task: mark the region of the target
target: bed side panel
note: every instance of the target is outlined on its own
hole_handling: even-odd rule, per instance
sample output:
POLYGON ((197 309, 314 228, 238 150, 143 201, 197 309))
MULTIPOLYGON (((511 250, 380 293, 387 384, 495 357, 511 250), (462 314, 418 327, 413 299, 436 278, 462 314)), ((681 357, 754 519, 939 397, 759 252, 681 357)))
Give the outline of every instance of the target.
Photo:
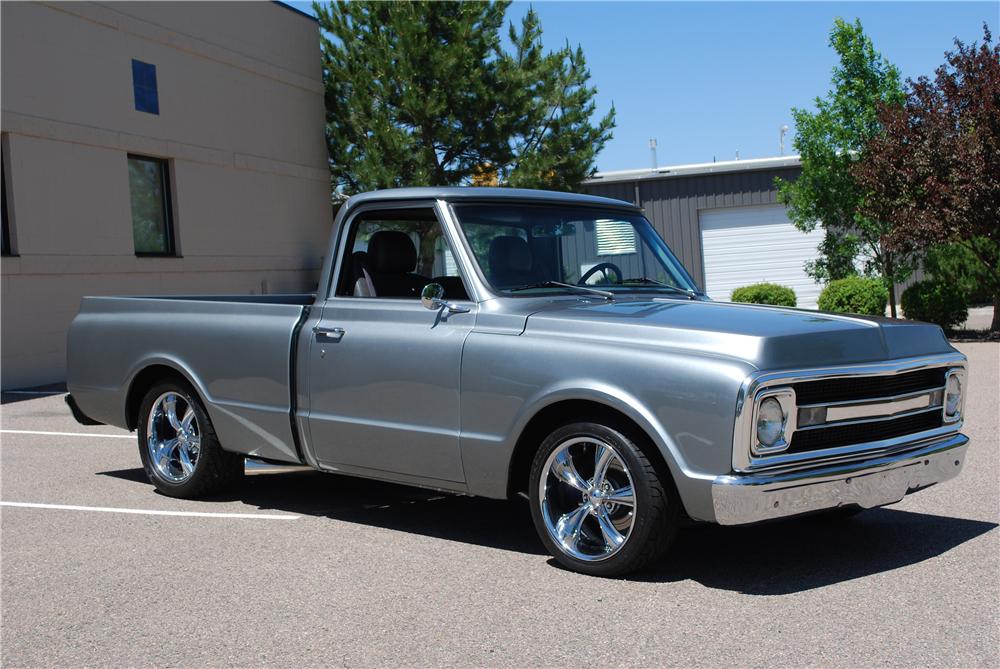
POLYGON ((190 380, 205 400, 209 414, 224 449, 277 460, 297 461, 289 417, 289 371, 291 338, 304 306, 294 304, 219 302, 197 300, 134 298, 85 298, 68 334, 68 386, 82 410, 93 418, 112 425, 125 426, 125 402, 131 382, 143 369, 156 364, 172 367, 190 380))

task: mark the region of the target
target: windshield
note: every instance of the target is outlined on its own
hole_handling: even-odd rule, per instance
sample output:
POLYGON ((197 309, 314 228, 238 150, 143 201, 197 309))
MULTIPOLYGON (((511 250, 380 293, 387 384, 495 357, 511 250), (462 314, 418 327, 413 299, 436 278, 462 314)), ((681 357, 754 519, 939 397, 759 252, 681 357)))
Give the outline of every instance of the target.
POLYGON ((454 205, 453 210, 486 280, 498 292, 513 295, 526 295, 556 292, 571 292, 573 286, 596 288, 592 293, 653 292, 696 294, 697 289, 690 277, 646 219, 639 213, 575 206, 492 203, 454 205))

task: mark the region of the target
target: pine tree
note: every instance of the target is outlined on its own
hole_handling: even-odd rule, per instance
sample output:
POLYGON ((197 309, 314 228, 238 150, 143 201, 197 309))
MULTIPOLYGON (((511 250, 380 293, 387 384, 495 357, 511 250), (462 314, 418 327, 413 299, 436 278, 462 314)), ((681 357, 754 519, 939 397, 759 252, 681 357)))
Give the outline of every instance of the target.
POLYGON ((500 35, 509 2, 338 2, 313 6, 321 24, 329 157, 333 188, 341 195, 396 186, 480 184, 485 169, 495 174, 500 185, 575 190, 593 172, 596 155, 610 138, 614 122, 614 108, 593 126, 595 88, 588 87, 589 75, 582 50, 568 45, 554 52, 544 52, 538 15, 529 10, 517 30, 512 23, 508 29, 512 50, 504 50, 500 35))

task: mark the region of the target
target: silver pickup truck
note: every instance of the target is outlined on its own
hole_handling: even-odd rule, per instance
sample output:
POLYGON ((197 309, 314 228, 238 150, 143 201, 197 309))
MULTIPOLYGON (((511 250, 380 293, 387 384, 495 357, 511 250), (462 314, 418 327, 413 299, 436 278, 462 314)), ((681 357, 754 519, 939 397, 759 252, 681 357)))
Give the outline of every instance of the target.
POLYGON ((137 430, 140 458, 151 482, 164 494, 182 497, 209 497, 242 477, 245 457, 492 498, 527 495, 540 540, 563 565, 588 574, 615 575, 638 569, 663 555, 681 524, 690 520, 733 525, 817 512, 846 514, 899 501, 905 495, 957 475, 965 460, 968 438, 961 433, 966 361, 933 325, 708 300, 637 208, 623 202, 595 197, 508 189, 418 188, 360 194, 340 208, 316 295, 85 298, 68 334, 68 402, 78 420, 137 430))

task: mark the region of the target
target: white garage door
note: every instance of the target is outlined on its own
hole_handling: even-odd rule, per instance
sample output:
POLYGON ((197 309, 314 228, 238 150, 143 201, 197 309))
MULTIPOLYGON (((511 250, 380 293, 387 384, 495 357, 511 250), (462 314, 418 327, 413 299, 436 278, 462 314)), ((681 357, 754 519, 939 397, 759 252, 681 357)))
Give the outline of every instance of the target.
POLYGON ((732 289, 759 282, 770 282, 792 288, 796 294, 798 307, 815 309, 821 286, 804 272, 804 262, 816 259, 818 246, 824 237, 820 227, 810 233, 800 232, 790 221, 782 204, 700 211, 699 216, 702 237, 706 290, 712 299, 729 301, 732 289))

